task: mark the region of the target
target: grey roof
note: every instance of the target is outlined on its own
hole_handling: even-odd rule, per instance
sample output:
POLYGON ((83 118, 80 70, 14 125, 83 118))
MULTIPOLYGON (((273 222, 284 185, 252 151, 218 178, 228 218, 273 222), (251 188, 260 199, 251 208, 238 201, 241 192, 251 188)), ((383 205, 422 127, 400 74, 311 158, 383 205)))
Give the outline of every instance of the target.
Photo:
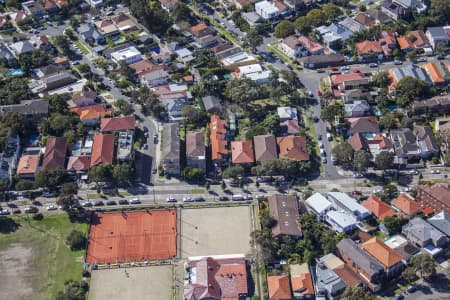
POLYGON ((427 30, 428 33, 432 36, 434 40, 446 40, 448 41, 450 39, 443 27, 429 27, 427 30))
POLYGON ((254 12, 245 12, 247 13, 243 13, 242 16, 246 21, 253 24, 262 22, 262 18, 257 14, 254 12))
POLYGON ((97 31, 93 24, 89 23, 85 23, 80 26, 77 31, 78 31, 79 34, 85 38, 83 39, 92 39, 96 40, 101 39, 104 37, 101 33, 97 31))
POLYGON ((186 156, 189 157, 204 157, 205 155, 205 133, 202 131, 197 132, 191 131, 186 134, 186 156))
POLYGON ((400 67, 393 68, 392 71, 394 75, 398 81, 407 76, 412 77, 416 79, 421 80, 431 86, 432 82, 425 70, 418 66, 413 64, 408 64, 400 67))
POLYGON ((211 95, 209 95, 204 97, 203 96, 202 100, 206 111, 209 111, 213 109, 221 109, 222 107, 220 100, 218 97, 211 95))
POLYGON ((53 83, 53 82, 57 82, 61 80, 70 79, 73 81, 77 80, 76 79, 73 75, 67 72, 62 72, 46 77, 44 80, 44 81, 47 85, 53 83))
POLYGON ((439 240, 446 236, 435 228, 429 223, 421 218, 417 217, 410 220, 408 224, 404 225, 402 228, 402 233, 406 235, 411 235, 415 237, 415 238, 425 244, 427 241, 432 241, 436 245, 439 240))
POLYGON ((350 112, 348 113, 355 111, 362 112, 366 112, 370 110, 370 106, 367 102, 366 100, 361 100, 357 101, 353 101, 355 102, 353 103, 343 105, 345 106, 345 111, 350 112))
POLYGON ((349 17, 346 17, 346 18, 339 22, 339 24, 343 26, 354 33, 355 32, 359 32, 368 28, 365 25, 361 24, 353 19, 349 17))
POLYGON ((130 42, 128 42, 111 48, 109 48, 103 51, 103 55, 107 58, 109 59, 111 58, 111 54, 118 51, 128 48, 133 46, 136 47, 134 43, 130 42))
POLYGON ((18 55, 30 52, 32 52, 34 49, 33 45, 28 41, 26 39, 25 41, 21 41, 11 44, 10 46, 18 55))
POLYGON ((271 135, 260 135, 258 136, 254 136, 254 145, 255 157, 256 161, 262 161, 273 160, 277 158, 277 145, 275 136, 271 135))
POLYGON ((379 21, 381 23, 385 23, 392 20, 391 17, 390 17, 379 9, 374 8, 370 8, 364 13, 368 16, 374 19, 379 21))
POLYGON ((15 60, 15 58, 14 56, 8 48, 2 43, 0 43, 0 59, 5 60, 15 60))
POLYGON ((335 41, 340 40, 344 41, 348 39, 352 34, 352 32, 343 26, 339 24, 338 24, 333 23, 328 26, 323 25, 315 29, 322 35, 322 37, 323 41, 329 44, 335 41))
POLYGON ((419 152, 419 148, 416 142, 416 139, 412 131, 408 128, 401 128, 399 129, 395 129, 391 130, 391 141, 393 142, 395 150, 397 156, 402 156, 406 154, 411 153, 415 154, 419 152))
POLYGON ((347 210, 360 217, 364 217, 366 215, 370 215, 370 211, 363 206, 361 205, 353 198, 344 193, 340 192, 328 192, 327 194, 329 201, 331 197, 332 202, 333 201, 339 206, 342 208, 347 210))
POLYGON ((433 151, 438 149, 435 142, 435 138, 432 130, 431 127, 427 126, 415 126, 414 130, 414 134, 416 135, 418 145, 422 151, 433 151))
POLYGON ((347 285, 345 283, 336 273, 327 267, 326 267, 321 258, 316 266, 316 284, 318 292, 323 292, 325 289, 328 293, 332 294, 336 294, 340 291, 346 288, 347 285))
POLYGON ((165 78, 169 76, 168 72, 162 69, 159 69, 152 71, 143 75, 141 78, 142 78, 149 81, 154 80, 161 79, 165 78))
POLYGON ((310 207, 317 213, 321 214, 327 210, 331 207, 332 207, 332 202, 331 202, 322 195, 319 193, 315 193, 306 200, 306 204, 310 207))
POLYGON ((49 111, 49 105, 48 100, 42 99, 36 99, 34 100, 27 100, 21 101, 21 103, 20 104, 0 106, 0 115, 2 115, 7 112, 17 112, 22 113, 22 114, 31 116, 34 115, 47 115, 49 111))
POLYGON ((337 248, 341 253, 345 253, 346 256, 350 257, 350 259, 358 265, 358 267, 371 276, 383 271, 384 269, 382 265, 374 258, 366 252, 359 247, 355 242, 348 238, 344 238, 337 244, 337 248))
POLYGON ((179 127, 179 123, 171 123, 163 125, 162 142, 163 142, 162 149, 162 158, 165 160, 179 160, 180 156, 180 148, 179 127))
POLYGON ((173 100, 169 100, 167 106, 167 111, 171 118, 180 118, 182 115, 182 111, 185 106, 189 104, 185 99, 171 99, 173 100))
POLYGON ((442 232, 448 236, 450 236, 450 215, 446 211, 442 211, 434 216, 432 218, 428 219, 428 223, 429 223, 442 232))

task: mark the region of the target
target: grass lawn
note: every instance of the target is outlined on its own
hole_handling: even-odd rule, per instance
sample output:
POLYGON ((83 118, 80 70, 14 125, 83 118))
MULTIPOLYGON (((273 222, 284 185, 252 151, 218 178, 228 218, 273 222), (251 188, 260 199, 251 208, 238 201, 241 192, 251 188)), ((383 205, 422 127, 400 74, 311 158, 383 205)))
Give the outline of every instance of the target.
POLYGON ((205 193, 205 189, 199 188, 195 188, 197 189, 192 189, 191 192, 193 194, 203 194, 205 193))
POLYGON ((84 54, 82 55, 87 55, 89 52, 87 48, 78 40, 73 43, 80 49, 80 51, 84 54))
MULTIPOLYGON (((26 274, 15 274, 17 278, 11 278, 12 281, 17 280, 17 286, 25 285, 32 289, 33 297, 28 299, 55 299, 58 292, 63 289, 65 281, 70 279, 77 280, 81 280, 82 263, 85 251, 71 251, 65 244, 65 240, 69 232, 73 229, 75 229, 87 232, 89 224, 71 223, 67 214, 45 214, 44 219, 40 221, 29 219, 24 215, 13 216, 9 217, 19 225, 18 230, 8 233, 0 233, 0 260, 5 260, 4 254, 15 245, 19 245, 24 249, 30 250, 31 255, 28 256, 26 266, 21 266, 27 271, 26 274)), ((15 282, 5 281, 0 284, 10 284, 15 286, 15 282)))
POLYGON ((269 50, 275 54, 283 60, 286 64, 290 64, 292 62, 290 58, 277 49, 276 45, 272 45, 272 44, 268 46, 269 50))

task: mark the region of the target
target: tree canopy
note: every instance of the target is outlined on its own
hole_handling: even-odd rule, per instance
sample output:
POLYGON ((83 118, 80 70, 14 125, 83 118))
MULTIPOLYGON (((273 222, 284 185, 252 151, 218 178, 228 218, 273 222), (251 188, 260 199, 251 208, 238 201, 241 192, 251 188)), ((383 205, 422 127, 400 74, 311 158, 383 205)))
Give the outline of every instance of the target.
POLYGON ((349 167, 352 164, 354 155, 354 151, 351 145, 347 143, 340 143, 338 144, 333 147, 332 152, 334 156, 337 160, 338 164, 349 167))
POLYGON ((27 100, 31 99, 31 95, 28 88, 28 80, 25 78, 12 78, 8 77, 0 81, 0 105, 8 105, 17 104, 23 100, 27 100))
POLYGON ((407 76, 398 81, 395 92, 397 104, 403 107, 407 106, 412 101, 421 97, 425 96, 427 92, 427 87, 425 81, 420 80, 413 77, 407 76))
POLYGON ((288 36, 293 34, 295 31, 295 27, 293 23, 287 20, 282 20, 275 28, 275 36, 278 38, 284 38, 288 36))
POLYGON ((364 150, 359 150, 354 153, 354 159, 353 157, 354 162, 353 162, 355 170, 361 172, 366 171, 369 166, 370 166, 371 162, 370 157, 371 159, 371 154, 364 150))
POLYGON ((394 157, 394 153, 386 151, 382 151, 376 156, 375 161, 375 165, 376 165, 378 169, 384 170, 389 169, 393 167, 394 157))
POLYGON ((345 300, 374 300, 378 298, 374 295, 368 292, 365 288, 361 287, 347 287, 342 295, 340 299, 345 300))

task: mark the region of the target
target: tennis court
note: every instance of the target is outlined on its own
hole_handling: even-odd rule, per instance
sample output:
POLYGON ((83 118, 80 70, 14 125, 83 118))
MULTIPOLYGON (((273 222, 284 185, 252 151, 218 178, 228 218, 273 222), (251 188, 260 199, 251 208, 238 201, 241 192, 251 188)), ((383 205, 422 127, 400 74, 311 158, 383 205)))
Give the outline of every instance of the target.
POLYGON ((102 213, 92 215, 87 251, 86 260, 90 264, 113 263, 134 261, 157 260, 168 259, 176 256, 176 210, 150 210, 142 212, 102 213))

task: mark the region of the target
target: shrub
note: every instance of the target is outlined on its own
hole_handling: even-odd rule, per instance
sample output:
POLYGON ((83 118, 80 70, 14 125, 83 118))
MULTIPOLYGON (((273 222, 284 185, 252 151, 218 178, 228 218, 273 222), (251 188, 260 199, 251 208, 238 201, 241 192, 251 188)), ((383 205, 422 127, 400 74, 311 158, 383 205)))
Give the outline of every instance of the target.
POLYGON ((83 232, 75 230, 72 230, 69 234, 66 239, 66 243, 70 248, 72 250, 79 250, 84 248, 87 240, 85 235, 83 232))

